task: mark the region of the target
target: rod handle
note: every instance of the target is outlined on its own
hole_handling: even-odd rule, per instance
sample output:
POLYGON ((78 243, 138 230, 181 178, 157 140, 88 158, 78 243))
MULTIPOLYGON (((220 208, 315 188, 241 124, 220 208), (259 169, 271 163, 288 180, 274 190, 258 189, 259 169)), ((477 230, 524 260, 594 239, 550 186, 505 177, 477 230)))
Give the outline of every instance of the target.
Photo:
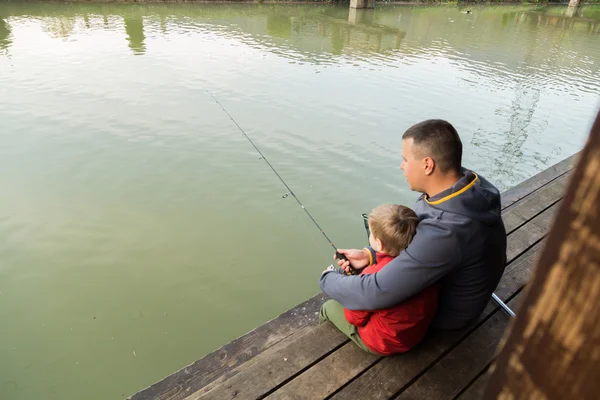
MULTIPOLYGON (((350 269, 349 271, 345 271, 343 272, 347 275, 357 275, 358 273, 358 271, 350 265, 349 267, 350 269)), ((336 251, 335 255, 338 260, 348 261, 347 257, 343 254, 337 251, 336 251)))

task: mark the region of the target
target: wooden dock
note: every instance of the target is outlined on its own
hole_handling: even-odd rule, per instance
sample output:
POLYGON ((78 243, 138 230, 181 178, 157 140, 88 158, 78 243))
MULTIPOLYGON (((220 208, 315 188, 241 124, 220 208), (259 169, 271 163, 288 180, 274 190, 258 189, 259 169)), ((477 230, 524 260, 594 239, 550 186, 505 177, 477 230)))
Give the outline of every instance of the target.
MULTIPOLYGON (((512 319, 492 300, 477 321, 467 329, 448 332, 432 331, 418 347, 406 353, 391 357, 382 357, 365 353, 328 323, 319 326, 317 312, 325 297, 319 294, 261 326, 131 397, 132 400, 164 399, 174 400, 281 399, 453 399, 469 400, 481 398, 488 379, 487 370, 495 357, 498 345, 512 319)), ((507 266, 503 277, 495 293, 518 313, 522 290, 528 281, 536 259, 541 251, 576 161, 574 155, 502 194, 503 218, 507 233, 507 266)))

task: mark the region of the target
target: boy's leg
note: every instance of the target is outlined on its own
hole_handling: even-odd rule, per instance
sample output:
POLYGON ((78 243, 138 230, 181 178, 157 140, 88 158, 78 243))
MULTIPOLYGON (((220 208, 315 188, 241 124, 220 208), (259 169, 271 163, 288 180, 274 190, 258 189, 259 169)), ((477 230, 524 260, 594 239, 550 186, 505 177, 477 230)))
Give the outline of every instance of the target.
POLYGON ((368 349, 360 337, 357 328, 345 319, 343 306, 338 302, 334 300, 328 300, 321 306, 320 313, 320 323, 328 321, 332 323, 345 335, 349 338, 362 349, 370 353, 374 353, 368 349))

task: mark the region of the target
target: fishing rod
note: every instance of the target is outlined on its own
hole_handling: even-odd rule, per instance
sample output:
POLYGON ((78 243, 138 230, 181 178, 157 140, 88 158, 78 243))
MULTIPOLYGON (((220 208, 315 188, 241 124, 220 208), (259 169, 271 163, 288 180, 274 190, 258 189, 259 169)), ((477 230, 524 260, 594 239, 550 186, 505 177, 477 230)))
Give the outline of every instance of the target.
MULTIPOLYGON (((213 100, 220 106, 223 111, 230 119, 255 149, 270 168, 284 185, 288 191, 288 192, 281 197, 285 198, 291 195, 318 229, 335 251, 336 258, 341 260, 348 261, 347 257, 343 254, 339 252, 337 248, 318 223, 278 172, 254 142, 237 122, 212 93, 207 88, 203 86, 204 89, 213 100)), ((347 273, 347 275, 352 275, 357 274, 357 270, 350 265, 350 269, 347 273)))

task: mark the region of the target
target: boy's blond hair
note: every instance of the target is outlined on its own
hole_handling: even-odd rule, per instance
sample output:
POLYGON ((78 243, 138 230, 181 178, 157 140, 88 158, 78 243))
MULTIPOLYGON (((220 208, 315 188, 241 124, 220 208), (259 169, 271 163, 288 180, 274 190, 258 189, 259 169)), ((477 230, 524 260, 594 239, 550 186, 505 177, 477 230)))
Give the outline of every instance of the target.
POLYGON ((380 239, 386 253, 394 257, 399 255, 401 251, 407 247, 414 236, 419 219, 413 210, 405 206, 394 204, 383 204, 373 209, 369 216, 368 220, 372 234, 376 238, 380 239))

